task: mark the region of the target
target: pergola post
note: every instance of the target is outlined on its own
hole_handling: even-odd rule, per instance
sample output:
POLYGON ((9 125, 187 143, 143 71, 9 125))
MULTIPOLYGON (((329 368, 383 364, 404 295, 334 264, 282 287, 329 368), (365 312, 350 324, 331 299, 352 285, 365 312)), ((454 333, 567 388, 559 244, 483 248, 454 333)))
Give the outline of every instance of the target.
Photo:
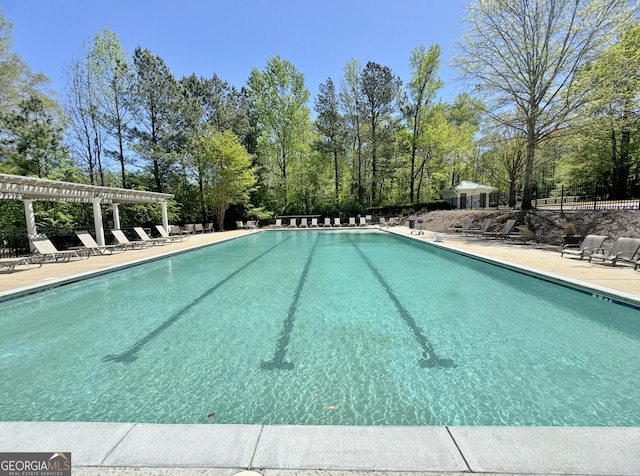
POLYGON ((162 225, 165 230, 165 231, 169 232, 168 216, 167 207, 167 203, 165 202, 161 202, 162 214, 162 225))
POLYGON ((114 229, 119 230, 120 228, 119 204, 114 202, 112 205, 113 209, 113 213, 114 229))
POLYGON ((26 223, 27 231, 28 236, 33 236, 37 234, 37 230, 34 210, 33 205, 33 201, 28 199, 24 199, 23 202, 25 210, 26 223))
POLYGON ((101 207, 101 198, 93 198, 92 203, 93 207, 94 223, 96 235, 96 241, 99 246, 105 246, 105 239, 103 223, 101 207))

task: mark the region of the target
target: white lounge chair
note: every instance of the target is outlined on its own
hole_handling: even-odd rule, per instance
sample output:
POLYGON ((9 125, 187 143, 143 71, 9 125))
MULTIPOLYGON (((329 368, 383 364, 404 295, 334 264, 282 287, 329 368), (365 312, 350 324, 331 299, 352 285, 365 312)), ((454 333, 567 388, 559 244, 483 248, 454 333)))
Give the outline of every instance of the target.
POLYGON ((278 218, 275 221, 274 227, 277 228, 282 228, 282 219, 278 218))
POLYGON ((172 236, 182 236, 186 237, 187 240, 189 235, 186 230, 181 229, 179 226, 175 225, 169 225, 169 234, 172 236))
POLYGON ((331 219, 329 217, 325 217, 323 226, 326 227, 331 227, 331 219))
POLYGON ((249 220, 244 226, 245 229, 256 229, 257 227, 257 222, 253 220, 249 220))
POLYGON ((319 226, 318 223, 318 219, 316 218, 312 218, 311 221, 310 227, 313 228, 317 228, 319 226))
POLYGON ((289 222, 288 228, 297 228, 297 222, 296 218, 291 218, 289 222))
POLYGON ((244 223, 241 221, 235 221, 237 229, 244 229, 244 223))
POLYGON ((133 227, 134 230, 140 239, 141 241, 149 243, 153 245, 165 245, 171 242, 164 237, 154 238, 150 237, 142 227, 133 227))
POLYGON ((359 226, 365 227, 366 225, 367 227, 367 222, 365 218, 361 216, 359 219, 359 226))
POLYGON ((201 222, 196 224, 194 224, 194 232, 197 233, 204 233, 204 227, 201 222))
POLYGON ((116 229, 112 229, 111 232, 118 243, 125 246, 130 249, 140 249, 153 244, 146 241, 130 241, 124 234, 121 230, 116 229))
POLYGON ((29 240, 35 250, 42 256, 42 260, 45 261, 51 259, 58 262, 63 262, 70 261, 71 258, 83 259, 84 258, 89 258, 90 254, 88 250, 82 248, 71 250, 58 250, 45 235, 40 234, 35 236, 30 236, 29 240))
POLYGON ((349 217, 348 227, 356 227, 356 222, 355 217, 349 217))
MULTIPOLYGON (((616 239, 610 249, 600 248, 589 255, 589 263, 594 259, 599 259, 604 262, 608 262, 615 266, 618 261, 634 262, 634 258, 640 248, 640 239, 636 238, 621 237, 616 239)), ((634 270, 638 268, 638 263, 636 260, 634 270)))
POLYGON ((335 217, 334 220, 333 226, 336 227, 342 227, 341 221, 339 217, 335 217))
POLYGON ((214 224, 212 223, 206 223, 204 228, 204 232, 206 233, 213 232, 214 230, 214 224))
POLYGON ((589 255, 593 252, 602 248, 604 241, 609 237, 602 235, 586 235, 580 245, 568 244, 563 247, 561 251, 561 258, 565 255, 577 257, 581 260, 589 255))
POLYGON ((126 246, 118 244, 110 245, 99 245, 88 231, 75 231, 76 236, 79 238, 83 245, 91 254, 100 255, 111 254, 118 251, 122 252, 126 250, 126 246))
POLYGON ((378 222, 380 227, 384 227, 388 226, 388 225, 384 217, 378 217, 378 222))
POLYGON ((299 227, 302 228, 308 228, 308 223, 307 218, 301 218, 301 221, 299 227))
MULTIPOLYGON (((162 225, 155 225, 156 229, 160 235, 162 237, 168 240, 173 243, 174 242, 184 241, 188 239, 189 235, 185 233, 171 234, 167 233, 167 232, 162 225)), ((171 225, 170 228, 171 230, 171 225)), ((179 227, 178 230, 179 232, 179 227)))

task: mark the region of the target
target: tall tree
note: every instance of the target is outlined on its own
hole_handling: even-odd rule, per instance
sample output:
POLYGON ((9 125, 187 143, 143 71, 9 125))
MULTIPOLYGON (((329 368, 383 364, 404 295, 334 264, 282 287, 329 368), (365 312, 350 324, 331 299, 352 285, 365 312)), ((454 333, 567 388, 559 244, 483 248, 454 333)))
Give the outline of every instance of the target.
POLYGON ((377 201, 376 195, 378 187, 378 169, 379 153, 381 146, 381 134, 386 126, 394 121, 393 115, 400 108, 401 79, 393 75, 389 67, 383 66, 373 62, 368 62, 361 74, 361 89, 365 99, 364 108, 369 127, 369 132, 371 160, 371 203, 376 205, 377 201))
POLYGON ((593 59, 621 28, 629 24, 634 15, 634 8, 629 7, 629 0, 477 0, 468 7, 467 30, 462 40, 457 43, 457 53, 452 60, 465 78, 473 83, 476 90, 486 96, 487 111, 495 114, 495 118, 520 131, 527 137, 527 157, 524 178, 523 208, 532 208, 532 179, 536 147, 566 125, 571 118, 575 109, 583 102, 585 91, 575 87, 574 74, 584 65, 593 59), (500 114, 505 109, 515 111, 515 115, 500 114))
POLYGON ((291 163, 299 158, 308 145, 304 142, 309 136, 310 127, 309 110, 306 105, 309 98, 309 90, 305 87, 303 74, 297 71, 293 64, 277 56, 268 60, 264 71, 260 71, 256 68, 252 69, 248 82, 248 93, 260 132, 258 143, 258 158, 266 176, 264 182, 275 190, 275 204, 282 212, 287 209, 289 203, 290 183, 296 178, 289 176, 291 163))
POLYGON ((198 153, 202 160, 203 166, 205 194, 207 203, 214 208, 219 228, 224 230, 224 220, 226 212, 231 204, 240 205, 247 204, 249 200, 249 195, 256 182, 255 171, 251 164, 251 157, 235 135, 229 130, 221 132, 208 125, 197 145, 198 153))
POLYGON ((343 152, 346 135, 344 120, 339 111, 338 99, 332 78, 328 78, 325 83, 320 84, 319 91, 315 104, 315 110, 318 114, 315 124, 321 135, 321 149, 332 156, 334 173, 334 188, 335 210, 339 210, 340 182, 339 169, 340 171, 340 159, 343 152))
POLYGON ((176 132, 176 109, 179 102, 179 85, 162 58, 155 55, 149 50, 138 47, 134 53, 134 66, 136 74, 136 79, 134 89, 134 108, 135 126, 132 131, 133 135, 137 142, 136 149, 141 157, 150 165, 155 184, 155 191, 162 192, 164 188, 164 183, 174 160, 176 132))
MULTIPOLYGON (((134 81, 133 69, 128 54, 121 44, 118 35, 106 28, 102 32, 97 34, 89 51, 88 60, 89 72, 92 77, 93 86, 97 93, 96 97, 101 121, 112 140, 113 146, 107 145, 106 153, 115 158, 120 167, 122 188, 126 188, 125 149, 125 137, 128 126, 132 118, 132 109, 130 92, 134 81)), ((102 142, 97 140, 96 144, 102 148, 102 142)))
POLYGON ((601 161, 607 164, 604 174, 600 175, 599 179, 604 179, 610 186, 613 198, 624 198, 628 192, 627 188, 632 167, 637 166, 640 162, 638 141, 640 137, 640 74, 640 24, 635 24, 623 33, 618 42, 610 46, 598 59, 581 70, 578 76, 579 84, 588 91, 586 105, 581 116, 587 118, 581 131, 584 139, 582 153, 587 153, 587 149, 593 150, 596 142, 602 142, 598 148, 605 150, 601 161))
POLYGON ((90 184, 104 185, 104 171, 100 151, 100 146, 103 141, 104 134, 102 124, 99 116, 97 94, 94 84, 93 77, 88 71, 86 59, 74 60, 65 70, 65 101, 64 106, 69 122, 68 142, 70 148, 76 159, 84 168, 88 174, 90 184))
POLYGON ((344 118, 348 136, 351 143, 352 157, 352 194, 354 190, 358 203, 362 206, 364 202, 365 186, 363 148, 363 106, 365 102, 360 88, 362 69, 360 62, 355 59, 351 59, 345 65, 339 95, 339 104, 344 118))
POLYGON ((411 79, 407 86, 410 100, 406 106, 405 111, 408 125, 411 131, 410 146, 410 182, 409 201, 414 204, 416 179, 423 169, 416 167, 421 138, 425 131, 426 126, 425 122, 429 115, 429 109, 434 107, 433 103, 437 90, 443 86, 442 81, 437 76, 440 64, 440 58, 441 50, 438 44, 433 44, 427 52, 424 46, 419 46, 413 50, 410 59, 410 65, 412 70, 411 79))

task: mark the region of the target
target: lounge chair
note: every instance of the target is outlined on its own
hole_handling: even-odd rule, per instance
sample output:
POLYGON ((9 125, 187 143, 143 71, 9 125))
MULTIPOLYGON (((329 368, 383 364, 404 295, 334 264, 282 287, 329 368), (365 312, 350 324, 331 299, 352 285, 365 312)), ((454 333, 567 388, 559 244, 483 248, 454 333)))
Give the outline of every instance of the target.
MULTIPOLYGON (((618 261, 634 262, 633 260, 635 256, 640 248, 640 239, 637 238, 621 237, 616 239, 610 249, 600 248, 589 254, 589 263, 594 259, 599 259, 605 262, 610 262, 614 267, 618 261)), ((634 267, 635 270, 638 266, 638 263, 636 260, 634 267)))
POLYGON ((351 227, 356 227, 356 222, 355 217, 349 217, 349 221, 348 226, 351 227))
POLYGON ((186 224, 185 226, 185 230, 187 234, 195 234, 195 225, 193 224, 186 224))
POLYGON ((602 248, 604 241, 609 237, 602 235, 587 235, 579 245, 572 244, 568 244, 563 247, 561 251, 561 257, 565 255, 577 257, 581 260, 595 251, 602 248))
POLYGON ((257 222, 252 220, 249 220, 244 226, 245 229, 256 229, 257 227, 257 222))
POLYGON ((134 230, 140 239, 141 241, 150 243, 152 245, 165 245, 172 242, 163 237, 155 238, 150 237, 142 227, 133 227, 134 230))
POLYGON ((312 218, 311 221, 310 227, 313 228, 317 228, 319 226, 318 223, 318 219, 316 218, 312 218))
POLYGON ((395 217, 390 217, 387 221, 387 226, 391 227, 392 226, 397 226, 399 222, 399 219, 395 217))
POLYGON ((66 262, 73 258, 81 259, 90 257, 90 252, 83 248, 59 251, 44 234, 34 236, 30 236, 29 241, 35 249, 42 257, 42 262, 51 259, 58 262, 66 262))
POLYGON ((384 227, 388 226, 388 225, 384 217, 380 217, 379 216, 378 221, 380 227, 384 227))
POLYGON ((111 254, 114 252, 121 252, 126 250, 125 246, 118 244, 110 245, 106 245, 102 246, 97 243, 91 234, 87 231, 75 231, 76 236, 80 239, 85 249, 89 250, 90 254, 99 255, 111 254))
POLYGON ((481 227, 476 229, 477 228, 469 228, 462 233, 469 236, 474 235, 481 235, 488 231, 489 228, 493 222, 493 218, 488 218, 486 219, 485 219, 481 227))
POLYGON ((10 273, 14 271, 16 267, 22 265, 29 269, 31 264, 38 264, 41 268, 43 260, 43 255, 36 255, 38 256, 16 257, 6 257, 4 258, 0 257, 0 270, 7 271, 10 273))
POLYGON ((214 224, 212 223, 206 223, 204 227, 204 232, 206 233, 215 231, 214 230, 214 224))
POLYGON ((367 222, 365 218, 361 216, 359 219, 359 226, 367 226, 367 222))
POLYGON ((153 243, 146 241, 130 241, 124 234, 121 230, 116 229, 112 229, 111 232, 118 243, 125 246, 130 249, 140 249, 153 244, 153 243))
POLYGON ((244 223, 241 221, 235 221, 237 229, 244 229, 244 223))
POLYGON ((450 231, 457 233, 463 233, 470 229, 471 225, 473 224, 474 218, 473 217, 469 218, 468 218, 466 222, 461 226, 453 227, 449 228, 450 231))
POLYGON ((300 227, 301 228, 308 228, 308 225, 307 218, 301 218, 300 227))
POLYGON ((278 218, 275 221, 274 227, 277 228, 282 228, 282 219, 278 218))
POLYGON ((331 227, 331 221, 329 217, 325 217, 323 226, 326 227, 331 227))
POLYGON ((179 226, 175 225, 169 225, 169 233, 173 238, 173 236, 177 236, 186 237, 182 239, 188 239, 189 234, 188 234, 186 230, 181 229, 179 226))
POLYGON ((297 228, 297 222, 296 218, 291 218, 289 222, 288 228, 297 228))
POLYGON ((373 219, 372 215, 366 215, 365 218, 367 224, 372 224, 373 220, 373 219))
POLYGON ((485 232, 481 235, 487 238, 506 238, 511 232, 517 220, 515 219, 509 219, 504 225, 500 231, 494 232, 485 232))
POLYGON ((194 225, 194 232, 197 233, 204 233, 204 226, 201 224, 203 223, 198 223, 194 225))
POLYGON ((171 234, 166 231, 162 225, 155 225, 156 229, 160 235, 160 236, 173 243, 180 241, 184 241, 188 239, 189 235, 185 233, 171 234))
POLYGON ((342 227, 341 220, 339 217, 335 217, 334 220, 333 227, 342 227))

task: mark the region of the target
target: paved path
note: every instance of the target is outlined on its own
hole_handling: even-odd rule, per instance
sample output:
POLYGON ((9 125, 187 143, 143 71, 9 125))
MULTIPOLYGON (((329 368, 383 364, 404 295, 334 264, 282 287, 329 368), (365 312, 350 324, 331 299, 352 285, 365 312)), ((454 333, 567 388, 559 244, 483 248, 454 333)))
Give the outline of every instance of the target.
MULTIPOLYGON (((217 425, 157 425, 126 423, 40 423, 0 422, 0 452, 35 452, 72 451, 73 475, 212 475, 229 476, 248 469, 275 476, 316 476, 348 471, 350 476, 357 476, 373 472, 459 475, 477 472, 485 474, 557 474, 640 475, 640 428, 520 427, 368 427, 217 425)), ((633 301, 640 300, 640 274, 627 265, 614 268, 577 260, 560 258, 558 249, 527 244, 519 245, 442 234, 443 241, 435 245, 516 265, 550 276, 560 276, 617 293, 633 301)), ((102 271, 226 239, 232 239, 251 232, 238 231, 193 236, 187 242, 65 263, 47 263, 41 268, 0 274, 0 297, 18 289, 25 290, 55 281, 73 279, 95 271, 102 271)), ((422 235, 411 235, 416 239, 434 242, 435 234, 427 231, 422 235)), ((396 227, 389 231, 410 235, 408 228, 396 227)))

